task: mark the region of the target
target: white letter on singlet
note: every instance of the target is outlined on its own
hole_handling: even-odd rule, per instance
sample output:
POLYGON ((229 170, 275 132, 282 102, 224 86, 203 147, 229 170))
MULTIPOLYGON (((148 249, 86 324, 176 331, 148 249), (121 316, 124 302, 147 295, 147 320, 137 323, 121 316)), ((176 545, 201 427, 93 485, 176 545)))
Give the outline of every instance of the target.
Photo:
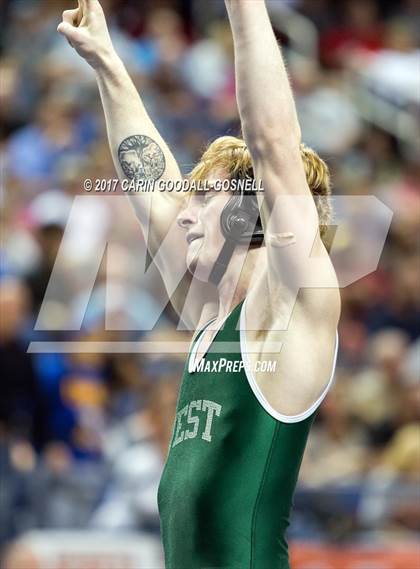
POLYGON ((208 441, 206 442, 211 442, 212 438, 211 435, 211 431, 214 413, 216 416, 220 416, 221 409, 222 409, 221 405, 211 401, 203 400, 202 409, 204 412, 207 408, 207 419, 205 429, 202 435, 202 439, 208 441))
POLYGON ((177 414, 177 422, 175 435, 174 440, 172 446, 173 447, 180 443, 184 440, 184 431, 180 432, 182 423, 182 416, 187 414, 188 406, 187 404, 185 407, 180 410, 177 414))
POLYGON ((201 412, 202 400, 198 400, 190 402, 188 410, 187 423, 194 425, 193 430, 186 430, 184 437, 186 439, 194 439, 197 435, 199 424, 199 417, 191 415, 194 408, 201 412))

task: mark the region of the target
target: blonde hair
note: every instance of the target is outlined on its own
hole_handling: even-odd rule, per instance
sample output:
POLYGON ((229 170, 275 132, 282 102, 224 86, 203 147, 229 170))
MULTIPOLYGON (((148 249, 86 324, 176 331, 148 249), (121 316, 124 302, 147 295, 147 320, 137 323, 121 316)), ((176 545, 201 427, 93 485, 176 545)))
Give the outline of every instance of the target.
MULTIPOLYGON (((232 179, 237 178, 254 177, 251 156, 246 144, 242 139, 232 136, 222 136, 211 142, 203 154, 199 162, 190 173, 190 178, 197 181, 205 180, 211 171, 218 168, 226 170, 232 179)), ((318 213, 321 238, 326 236, 328 226, 332 218, 332 208, 330 200, 331 189, 329 168, 314 150, 301 143, 300 151, 308 185, 315 200, 318 213)))

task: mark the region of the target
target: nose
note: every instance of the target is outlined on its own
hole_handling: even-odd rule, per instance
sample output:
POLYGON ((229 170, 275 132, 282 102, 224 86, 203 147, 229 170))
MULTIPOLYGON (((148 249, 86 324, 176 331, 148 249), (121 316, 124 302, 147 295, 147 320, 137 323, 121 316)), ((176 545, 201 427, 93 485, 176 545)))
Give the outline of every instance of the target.
POLYGON ((177 218, 177 222, 179 226, 183 229, 188 230, 190 226, 196 223, 197 219, 197 208, 192 205, 193 200, 189 200, 188 205, 178 214, 177 218))

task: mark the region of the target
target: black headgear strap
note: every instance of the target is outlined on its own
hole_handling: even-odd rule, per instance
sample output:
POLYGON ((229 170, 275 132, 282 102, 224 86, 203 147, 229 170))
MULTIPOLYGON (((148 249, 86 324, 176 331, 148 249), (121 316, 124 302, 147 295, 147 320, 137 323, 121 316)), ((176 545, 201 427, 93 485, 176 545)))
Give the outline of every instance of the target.
POLYGON ((228 266, 236 246, 240 243, 251 244, 261 244, 264 239, 262 224, 259 214, 259 210, 257 198, 254 191, 244 191, 238 190, 234 194, 223 208, 220 219, 220 224, 222 232, 225 238, 225 242, 213 267, 210 276, 210 280, 213 284, 218 285, 228 266))

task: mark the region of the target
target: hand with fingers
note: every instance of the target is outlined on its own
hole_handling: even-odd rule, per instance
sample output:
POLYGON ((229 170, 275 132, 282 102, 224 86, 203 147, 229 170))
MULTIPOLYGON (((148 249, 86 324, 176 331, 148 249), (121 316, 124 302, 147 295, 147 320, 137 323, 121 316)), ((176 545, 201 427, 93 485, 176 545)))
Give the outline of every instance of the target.
POLYGON ((83 58, 95 69, 99 67, 107 57, 111 56, 114 52, 102 6, 98 0, 78 0, 78 7, 74 9, 64 11, 62 17, 62 21, 58 26, 57 31, 63 35, 82 58, 83 58))

